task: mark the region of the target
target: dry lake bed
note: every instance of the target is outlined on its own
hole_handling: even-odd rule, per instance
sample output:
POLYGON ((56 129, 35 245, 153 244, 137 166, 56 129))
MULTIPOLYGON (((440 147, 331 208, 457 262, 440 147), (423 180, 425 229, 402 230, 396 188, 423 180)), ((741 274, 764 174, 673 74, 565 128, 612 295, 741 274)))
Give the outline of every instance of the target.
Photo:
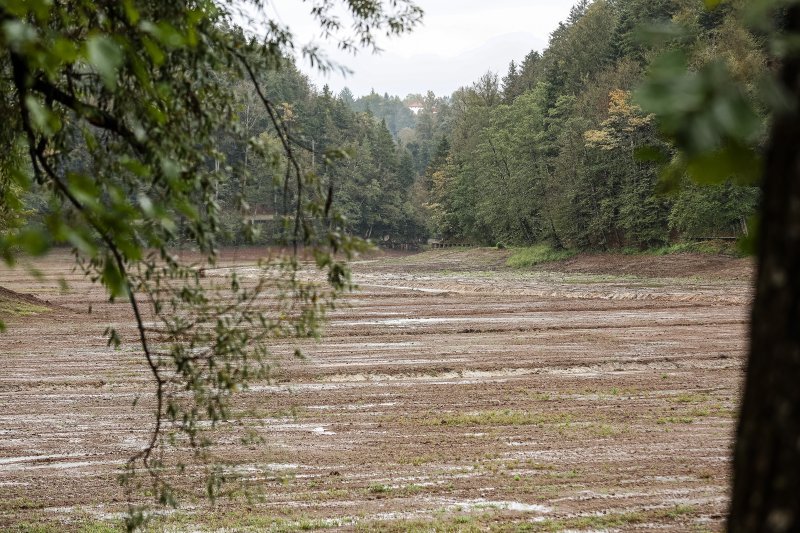
MULTIPOLYGON (((222 438, 214 452, 243 472, 247 494, 220 499, 214 507, 191 499, 176 511, 159 514, 148 527, 168 531, 281 531, 337 529, 371 531, 721 531, 728 498, 730 453, 744 360, 752 268, 748 260, 704 255, 640 256, 586 255, 521 271, 504 266, 509 251, 449 249, 410 255, 379 255, 353 264, 358 290, 346 297, 331 317, 320 342, 305 346, 306 359, 278 361, 274 379, 255 386, 237 399, 264 443, 248 444, 222 438)), ((132 408, 133 399, 152 394, 145 363, 134 341, 116 351, 107 347, 103 331, 110 324, 131 330, 131 316, 125 303, 109 304, 100 288, 73 271, 70 255, 58 252, 36 263, 46 277, 39 281, 22 270, 0 269, 0 286, 15 293, 0 293, 0 312, 9 329, 0 336, 0 531, 110 531, 119 529, 126 498, 116 479, 121 465, 147 438, 151 420, 146 400, 132 408), (59 276, 70 282, 68 291, 58 286, 59 276)), ((246 268, 249 255, 226 253, 218 277, 233 266, 246 268)))

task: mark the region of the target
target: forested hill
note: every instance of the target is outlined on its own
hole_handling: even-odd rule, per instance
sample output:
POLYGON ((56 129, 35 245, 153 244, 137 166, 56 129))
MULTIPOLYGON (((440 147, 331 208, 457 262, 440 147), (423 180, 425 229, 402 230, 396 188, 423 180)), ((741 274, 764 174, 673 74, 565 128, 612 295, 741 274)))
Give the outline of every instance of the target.
POLYGON ((684 49, 693 68, 715 58, 727 61, 735 75, 752 86, 768 69, 763 43, 740 23, 745 2, 730 2, 710 13, 701 2, 674 0, 583 0, 573 8, 569 17, 552 34, 546 51, 530 53, 519 65, 512 61, 504 78, 490 73, 453 95, 445 135, 439 151, 421 178, 417 199, 426 214, 431 233, 449 240, 484 244, 548 242, 554 246, 602 248, 657 245, 679 238, 740 235, 760 196, 757 188, 727 183, 711 186, 696 186, 680 176, 672 194, 662 194, 658 165, 641 160, 642 147, 662 147, 655 121, 635 104, 632 93, 665 47, 684 49), (651 45, 640 36, 643 25, 672 22, 683 28, 683 36, 651 45))
POLYGON ((743 27, 743 1, 729 2, 714 11, 707 11, 702 2, 675 0, 581 0, 555 30, 544 52, 532 51, 521 61, 511 61, 506 75, 489 73, 445 99, 429 93, 397 97, 375 93, 355 99, 346 88, 337 98, 321 96, 326 105, 343 105, 356 113, 363 132, 372 116, 372 135, 340 135, 359 150, 338 176, 343 184, 339 200, 352 221, 351 227, 362 235, 397 240, 436 238, 464 244, 530 244, 544 242, 557 247, 600 249, 655 246, 679 239, 738 236, 747 230, 747 221, 760 198, 757 186, 732 182, 700 186, 679 175, 668 182, 659 179, 660 164, 641 156, 655 148, 671 157, 671 149, 661 140, 656 122, 636 104, 635 92, 651 65, 667 50, 683 50, 694 68, 722 58, 740 80, 753 87, 769 68, 764 42, 743 27), (387 128, 398 146, 394 154, 377 149, 376 143, 388 143, 387 128), (662 39, 648 38, 643 28, 669 25, 672 29, 661 31, 662 39), (423 108, 415 114, 408 109, 412 105, 423 108))

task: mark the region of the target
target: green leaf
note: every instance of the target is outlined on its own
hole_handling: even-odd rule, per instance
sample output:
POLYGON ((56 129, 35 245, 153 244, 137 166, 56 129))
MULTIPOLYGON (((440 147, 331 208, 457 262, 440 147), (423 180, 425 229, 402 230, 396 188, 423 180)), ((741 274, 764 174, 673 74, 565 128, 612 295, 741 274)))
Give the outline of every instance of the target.
POLYGON ((36 280, 39 281, 43 281, 45 277, 44 273, 39 269, 33 266, 29 266, 28 269, 29 274, 36 280))
POLYGON ((749 103, 743 97, 731 96, 726 98, 719 94, 712 104, 710 111, 713 115, 717 123, 725 133, 731 137, 742 141, 755 138, 761 130, 762 126, 762 120, 749 103))
POLYGON ((108 337, 107 344, 108 348, 112 346, 116 349, 119 349, 122 343, 121 339, 118 333, 115 328, 109 327, 103 333, 108 337))
POLYGON ((7 44, 12 50, 19 51, 30 45, 38 40, 38 35, 36 31, 31 25, 19 20, 8 20, 2 23, 2 30, 7 44))
POLYGON ((796 108, 797 104, 793 99, 791 94, 785 85, 784 85, 770 75, 765 75, 761 76, 758 82, 758 87, 760 96, 764 103, 774 112, 779 114, 792 112, 796 108))
POLYGON ((130 171, 139 177, 147 177, 151 175, 151 171, 149 166, 135 159, 127 157, 123 157, 120 161, 123 167, 130 171))
POLYGON ((137 24, 139 20, 140 15, 134 4, 133 0, 124 0, 123 5, 128 21, 132 24, 137 24))
POLYGON ((29 175, 25 172, 18 168, 12 167, 9 171, 9 175, 13 183, 25 190, 29 189, 31 184, 31 179, 29 175))
POLYGON ((116 265, 115 261, 111 256, 107 256, 105 262, 101 278, 103 283, 108 289, 111 296, 112 300, 116 297, 125 294, 126 288, 126 282, 124 277, 116 265))
POLYGON ((97 69, 106 86, 110 89, 116 88, 117 72, 123 61, 124 57, 123 52, 115 41, 108 36, 97 36, 90 37, 86 44, 88 61, 97 69))
POLYGON ((23 0, 22 4, 26 6, 29 11, 33 13, 38 22, 43 23, 47 21, 50 17, 50 13, 53 2, 52 0, 23 0))
POLYGON ((141 259, 142 255, 141 247, 129 236, 125 236, 117 235, 116 242, 119 249, 127 260, 132 261, 137 261, 141 259))
POLYGON ((145 110, 149 118, 157 123, 162 125, 165 123, 167 118, 163 111, 157 107, 158 106, 151 102, 145 102, 145 110))
POLYGON ((680 156, 674 159, 667 165, 662 168, 655 190, 656 194, 661 194, 666 195, 675 194, 680 191, 681 181, 685 174, 686 170, 686 164, 680 156))
POLYGON ((43 228, 30 228, 23 231, 17 236, 17 240, 20 246, 28 253, 33 256, 41 256, 49 250, 50 246, 50 240, 48 235, 43 228))
POLYGON ((163 175, 168 182, 172 182, 178 179, 180 175, 181 169, 180 164, 174 160, 166 157, 161 159, 161 171, 163 175))
POLYGON ((140 193, 138 196, 138 201, 143 213, 149 217, 153 217, 155 214, 154 206, 152 201, 145 193, 140 193))
POLYGON ((72 228, 64 227, 65 239, 84 255, 88 257, 94 256, 97 252, 97 248, 90 240, 87 236, 72 228))
POLYGON ((5 210, 13 212, 18 212, 24 210, 24 204, 17 193, 9 188, 7 188, 3 191, 2 198, 4 205, 5 210))
POLYGON ((5 0, 3 3, 3 7, 6 12, 17 17, 23 18, 27 16, 30 12, 30 6, 27 0, 5 0))
POLYGON ((742 146, 727 146, 723 149, 713 152, 700 154, 694 157, 688 162, 687 171, 691 178, 701 184, 716 184, 721 183, 733 177, 744 183, 754 183, 760 175, 761 169, 761 159, 755 151, 742 146))
POLYGON ((661 148, 654 146, 645 146, 635 149, 634 155, 637 160, 645 162, 656 162, 663 163, 667 161, 667 155, 661 148))
POLYGON ((142 37, 142 43, 144 47, 151 59, 154 65, 159 66, 163 64, 165 60, 166 56, 159 46, 152 40, 146 37, 142 37))
POLYGON ((34 127, 39 131, 49 136, 53 135, 61 130, 62 124, 61 119, 47 107, 40 102, 36 97, 29 95, 25 97, 25 104, 34 127))
POLYGON ((77 46, 72 40, 61 37, 55 39, 50 50, 55 57, 65 63, 72 63, 77 59, 79 51, 77 46))
POLYGON ((70 191, 83 206, 90 209, 97 209, 99 206, 98 198, 100 197, 100 191, 93 179, 86 175, 72 172, 67 175, 67 180, 70 191))
POLYGON ((184 36, 174 27, 166 21, 162 21, 157 24, 147 21, 140 22, 140 27, 144 32, 148 33, 165 46, 169 48, 177 48, 182 47, 185 43, 184 36))

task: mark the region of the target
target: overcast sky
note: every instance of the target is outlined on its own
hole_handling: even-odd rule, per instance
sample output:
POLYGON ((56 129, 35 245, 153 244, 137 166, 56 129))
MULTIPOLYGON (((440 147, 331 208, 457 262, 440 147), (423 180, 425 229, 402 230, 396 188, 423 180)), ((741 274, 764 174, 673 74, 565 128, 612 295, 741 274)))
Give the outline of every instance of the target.
POLYGON ((574 1, 570 0, 417 0, 417 4, 425 11, 423 25, 410 34, 379 41, 383 52, 378 56, 365 51, 355 57, 335 51, 320 38, 318 29, 309 14, 312 2, 293 0, 270 0, 268 7, 268 16, 275 16, 290 27, 298 43, 316 42, 332 52, 327 55, 351 69, 353 73, 345 78, 339 73, 324 75, 302 62, 298 65, 319 88, 327 82, 335 93, 347 86, 358 96, 374 91, 403 97, 410 93, 423 93, 430 89, 438 95, 450 95, 455 89, 473 82, 489 69, 504 75, 511 59, 519 61, 532 49, 540 50, 546 45, 548 37, 560 21, 565 19, 574 1))

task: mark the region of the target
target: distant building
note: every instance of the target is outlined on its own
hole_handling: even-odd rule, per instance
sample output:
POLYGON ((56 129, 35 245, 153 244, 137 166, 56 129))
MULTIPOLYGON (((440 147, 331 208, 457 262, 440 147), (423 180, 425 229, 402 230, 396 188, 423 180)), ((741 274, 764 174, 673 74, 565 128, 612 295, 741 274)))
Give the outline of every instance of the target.
POLYGON ((416 115, 420 113, 424 108, 423 104, 417 101, 413 101, 408 103, 407 106, 410 111, 416 115))

